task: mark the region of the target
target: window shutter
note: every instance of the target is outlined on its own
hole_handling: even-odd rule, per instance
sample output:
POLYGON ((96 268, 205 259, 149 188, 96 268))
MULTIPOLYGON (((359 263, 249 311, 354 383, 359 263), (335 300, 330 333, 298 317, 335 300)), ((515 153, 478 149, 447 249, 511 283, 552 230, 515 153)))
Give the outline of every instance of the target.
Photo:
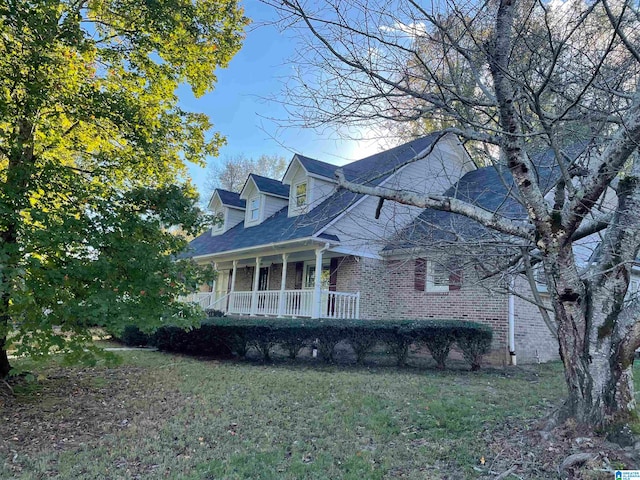
POLYGON ((304 263, 302 262, 296 262, 295 265, 295 280, 294 289, 299 290, 303 289, 302 288, 303 280, 303 275, 304 263))
POLYGON ((457 290, 461 290, 462 280, 462 270, 461 266, 457 264, 450 265, 449 284, 449 291, 457 290))
POLYGON ((416 291, 424 291, 426 282, 426 260, 422 258, 418 258, 415 260, 414 281, 414 287, 416 291))

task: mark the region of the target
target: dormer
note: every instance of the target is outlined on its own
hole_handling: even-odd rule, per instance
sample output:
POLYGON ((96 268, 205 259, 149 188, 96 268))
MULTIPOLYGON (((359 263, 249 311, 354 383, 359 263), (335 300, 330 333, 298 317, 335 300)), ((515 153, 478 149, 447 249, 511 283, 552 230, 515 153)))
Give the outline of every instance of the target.
POLYGON ((245 228, 257 225, 287 205, 289 201, 289 187, 278 180, 272 179, 254 174, 250 174, 246 181, 239 198, 246 201, 245 222, 245 228))
POLYGON ((221 189, 215 189, 208 205, 209 210, 215 214, 221 221, 213 226, 211 232, 213 236, 222 234, 243 221, 245 217, 245 201, 240 198, 240 194, 221 189))
POLYGON ((308 212, 314 208, 327 198, 334 193, 336 187, 335 170, 340 167, 299 155, 295 155, 285 173, 282 183, 290 186, 288 217, 299 215, 308 212))

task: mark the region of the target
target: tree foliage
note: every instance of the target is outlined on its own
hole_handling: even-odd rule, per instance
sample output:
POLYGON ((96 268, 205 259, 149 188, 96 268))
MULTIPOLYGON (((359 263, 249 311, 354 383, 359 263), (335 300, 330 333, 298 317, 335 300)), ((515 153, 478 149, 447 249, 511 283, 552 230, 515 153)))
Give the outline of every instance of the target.
POLYGON ((17 349, 17 354, 45 355, 53 350, 83 357, 89 326, 140 323, 149 327, 177 316, 188 322, 196 311, 175 301, 176 296, 193 288, 207 271, 171 258, 185 246, 184 238, 170 232, 169 226, 178 225, 187 233, 201 229, 202 218, 195 206, 198 195, 187 179, 185 162, 203 163, 206 155, 215 155, 223 138, 208 132, 211 126, 206 116, 181 110, 175 94, 177 86, 187 82, 198 96, 215 87, 214 68, 225 66, 240 46, 246 18, 235 0, 170 0, 165 2, 45 0, 28 2, 10 0, 0 5, 0 299, 0 378, 8 374, 7 349, 17 349))
POLYGON ((275 155, 261 155, 257 158, 249 158, 242 154, 232 157, 225 157, 221 165, 213 164, 211 165, 208 177, 208 188, 212 193, 214 189, 219 188, 234 192, 240 192, 242 189, 249 174, 253 173, 270 178, 280 179, 284 174, 288 164, 287 160, 283 157, 275 155))
MULTIPOLYGON (((424 126, 436 126, 478 146, 486 153, 485 163, 495 166, 512 198, 521 204, 526 216, 516 218, 483 208, 466 199, 372 187, 338 179, 343 188, 421 207, 445 211, 472 219, 490 231, 495 257, 493 275, 520 275, 536 264, 544 271, 568 388, 568 398, 562 413, 592 427, 604 428, 632 420, 635 406, 632 376, 633 351, 640 346, 640 308, 625 296, 640 244, 640 166, 637 149, 640 142, 640 15, 635 3, 624 0, 545 2, 534 0, 504 0, 482 3, 450 1, 423 4, 415 1, 318 3, 288 0, 277 5, 287 26, 298 31, 305 42, 298 59, 302 62, 300 81, 289 84, 288 96, 304 124, 315 126, 331 124, 369 125, 373 122, 407 122, 416 134, 424 126), (598 246, 589 260, 578 255, 583 238, 592 238, 598 246), (537 160, 546 160, 547 172, 537 160)), ((478 268, 487 267, 482 257, 478 268)))

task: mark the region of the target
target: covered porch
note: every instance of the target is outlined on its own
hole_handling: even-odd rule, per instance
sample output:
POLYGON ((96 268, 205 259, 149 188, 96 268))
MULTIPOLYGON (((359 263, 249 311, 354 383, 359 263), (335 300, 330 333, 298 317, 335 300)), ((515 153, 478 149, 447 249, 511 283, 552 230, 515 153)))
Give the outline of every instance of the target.
POLYGON ((218 277, 200 292, 191 295, 185 300, 196 302, 204 309, 215 309, 231 315, 358 319, 360 307, 360 291, 338 291, 339 275, 343 277, 340 283, 345 284, 345 270, 340 268, 345 257, 335 252, 331 252, 329 243, 321 246, 313 245, 314 249, 293 247, 289 251, 273 254, 258 254, 248 258, 239 256, 232 259, 218 258, 212 261, 214 267, 218 272, 218 277))

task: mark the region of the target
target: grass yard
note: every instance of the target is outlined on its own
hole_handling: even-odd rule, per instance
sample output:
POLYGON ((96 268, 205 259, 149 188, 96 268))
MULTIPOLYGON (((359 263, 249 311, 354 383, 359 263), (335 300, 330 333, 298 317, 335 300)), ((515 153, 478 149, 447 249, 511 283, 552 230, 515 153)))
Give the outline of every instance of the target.
MULTIPOLYGON (((394 478, 427 479, 491 478, 511 468, 515 475, 503 477, 532 479, 557 478, 557 464, 570 453, 587 448, 592 438, 577 446, 560 435, 544 441, 533 428, 561 399, 565 391, 559 364, 488 370, 479 373, 381 367, 363 368, 279 361, 271 365, 249 362, 221 362, 144 351, 120 352, 124 364, 115 368, 96 368, 48 366, 37 383, 15 384, 15 397, 0 396, 0 478, 5 479, 134 479, 138 478, 207 479, 370 479, 394 478)), ((611 451, 607 460, 612 466, 634 466, 611 451)), ((612 478, 611 474, 589 473, 588 478, 612 478)))

